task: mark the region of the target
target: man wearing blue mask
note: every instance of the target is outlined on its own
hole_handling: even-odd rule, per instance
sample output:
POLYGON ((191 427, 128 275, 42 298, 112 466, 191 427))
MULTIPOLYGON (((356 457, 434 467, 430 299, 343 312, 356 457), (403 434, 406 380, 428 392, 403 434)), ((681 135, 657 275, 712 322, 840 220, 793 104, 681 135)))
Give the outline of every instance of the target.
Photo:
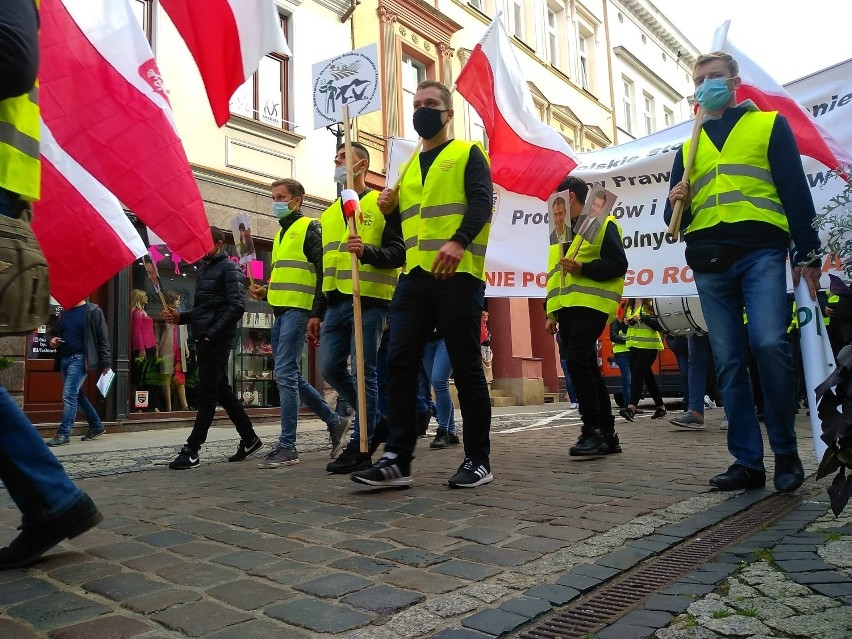
MULTIPOLYGON (((363 347, 364 379, 367 416, 357 415, 357 425, 364 419, 371 450, 376 448, 388 426, 379 427, 377 366, 377 355, 391 300, 405 256, 399 212, 385 218, 377 205, 378 192, 366 186, 366 176, 370 162, 368 149, 360 143, 352 142, 353 187, 359 198, 360 211, 355 220, 356 234, 350 234, 340 197, 321 216, 323 252, 323 267, 322 288, 328 300, 328 307, 319 332, 315 323, 310 328, 315 330, 308 338, 320 338, 323 346, 319 354, 321 376, 352 406, 358 406, 356 381, 351 372, 348 361, 355 365, 356 350, 363 347), (352 253, 358 257, 361 301, 362 344, 355 344, 353 306, 352 253)), ((370 452, 360 452, 359 428, 353 428, 350 440, 341 454, 327 466, 327 471, 336 474, 346 474, 372 466, 370 452)), ((345 144, 339 144, 335 158, 335 181, 344 187, 347 181, 345 144)))
POLYGON ((453 370, 463 419, 465 460, 447 483, 451 488, 472 488, 491 482, 490 451, 491 403, 481 361, 480 328, 485 286, 484 261, 490 229, 493 189, 488 159, 479 144, 452 139, 448 126, 453 117, 452 98, 446 86, 431 79, 419 83, 413 100, 415 129, 422 139, 422 151, 399 170, 402 176, 398 194, 390 188, 382 191, 376 203, 385 215, 400 211, 408 272, 400 277, 390 308, 390 340, 388 358, 388 408, 389 434, 382 457, 372 467, 350 475, 354 482, 375 486, 407 486, 412 483, 411 462, 418 435, 416 400, 424 346, 436 327, 444 338, 453 370))
POLYGON ((707 116, 698 137, 694 164, 686 177, 683 158, 688 156, 691 140, 677 153, 671 175, 671 190, 665 212, 667 225, 675 202, 684 201, 683 226, 687 263, 692 267, 715 358, 719 388, 729 421, 728 448, 735 460, 728 470, 710 479, 710 484, 722 491, 763 487, 766 480, 762 440, 749 379, 743 309, 747 314, 748 345, 757 360, 765 402, 764 414, 768 440, 775 455, 774 484, 779 491, 793 491, 803 483, 804 471, 798 454, 795 430, 794 375, 786 331, 786 260, 791 237, 795 247, 790 256, 795 284, 804 276, 813 300, 819 287, 820 261, 809 258, 821 245, 813 223, 815 210, 794 137, 786 119, 774 112, 761 112, 750 100, 737 105, 735 93, 741 82, 736 61, 723 51, 700 56, 694 66, 695 97, 707 116))
POLYGON ((268 286, 253 285, 248 289, 253 299, 266 299, 272 307, 274 318, 271 339, 274 358, 274 373, 279 391, 281 411, 281 430, 278 443, 257 466, 261 468, 276 468, 298 463, 299 459, 296 447, 296 433, 299 407, 302 402, 326 423, 333 451, 338 448, 349 427, 348 420, 339 416, 325 401, 321 394, 300 375, 300 363, 306 339, 318 334, 320 319, 326 310, 326 299, 322 291, 322 236, 319 222, 303 215, 301 209, 305 194, 303 185, 294 179, 284 178, 272 183, 272 209, 279 221, 281 227, 273 241, 272 268, 268 286))

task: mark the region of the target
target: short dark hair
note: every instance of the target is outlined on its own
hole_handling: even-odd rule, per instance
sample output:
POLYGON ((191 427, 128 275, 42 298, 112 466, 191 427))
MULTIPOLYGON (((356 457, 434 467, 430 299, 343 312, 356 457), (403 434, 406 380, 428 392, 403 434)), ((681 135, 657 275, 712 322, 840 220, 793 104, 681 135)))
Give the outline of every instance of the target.
POLYGON ((214 245, 219 242, 225 243, 225 235, 224 231, 220 228, 215 226, 211 226, 210 229, 212 238, 214 245))
POLYGON ((577 199, 581 204, 585 204, 586 199, 589 189, 588 184, 583 180, 577 177, 569 175, 560 183, 556 190, 557 192, 562 191, 569 191, 574 194, 577 199))
POLYGON ((417 87, 417 91, 426 88, 437 88, 446 109, 452 109, 452 96, 447 86, 435 80, 427 79, 419 83, 417 87))
POLYGON ((565 198, 564 198, 560 196, 555 198, 553 202, 553 206, 555 207, 555 205, 560 204, 564 206, 566 205, 565 198))
POLYGON ((298 197, 304 200, 305 190, 302 184, 296 180, 291 178, 283 178, 273 182, 271 186, 273 188, 279 186, 284 186, 293 197, 298 197))
MULTIPOLYGON (((369 167, 370 157, 369 152, 366 146, 358 142, 352 142, 351 146, 359 160, 367 159, 368 163, 369 167)), ((336 149, 338 152, 345 147, 345 143, 339 143, 336 149)))
POLYGON ((245 224, 241 222, 240 222, 238 226, 238 229, 241 231, 245 230, 246 228, 245 224))

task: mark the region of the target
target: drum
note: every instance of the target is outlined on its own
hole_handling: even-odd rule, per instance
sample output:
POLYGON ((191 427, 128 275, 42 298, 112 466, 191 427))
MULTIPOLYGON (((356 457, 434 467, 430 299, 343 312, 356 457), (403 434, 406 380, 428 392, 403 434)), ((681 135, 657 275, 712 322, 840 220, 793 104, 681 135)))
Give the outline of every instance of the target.
POLYGON ((676 336, 692 334, 701 335, 707 334, 707 327, 698 297, 659 297, 654 299, 653 307, 660 323, 665 331, 676 336))

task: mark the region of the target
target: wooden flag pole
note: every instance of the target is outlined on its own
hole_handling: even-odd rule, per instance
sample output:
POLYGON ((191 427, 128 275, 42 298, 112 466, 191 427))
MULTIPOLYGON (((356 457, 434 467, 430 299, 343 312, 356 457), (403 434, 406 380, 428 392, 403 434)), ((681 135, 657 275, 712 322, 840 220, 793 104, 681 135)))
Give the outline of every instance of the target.
POLYGON ((146 271, 154 287, 156 293, 158 294, 164 310, 169 308, 162 292, 155 266, 149 254, 146 254, 145 259, 145 263, 146 271))
MULTIPOLYGON (((368 424, 369 416, 367 412, 365 388, 365 368, 363 346, 363 333, 359 265, 358 258, 355 253, 351 254, 353 317, 355 333, 355 341, 356 381, 358 397, 357 411, 359 423, 359 434, 360 452, 368 453, 368 424)), ((353 160, 349 112, 348 105, 343 105, 344 142, 347 182, 347 189, 354 189, 354 179, 352 166, 353 160)), ((356 223, 356 213, 348 217, 348 226, 350 236, 357 234, 356 223)))
MULTIPOLYGON (((692 166, 693 166, 704 115, 704 109, 700 105, 696 113, 691 138, 690 147, 684 169, 684 181, 688 181, 692 166)), ((679 235, 684 205, 684 200, 679 200, 674 204, 672 215, 668 229, 668 233, 675 239, 679 235)))

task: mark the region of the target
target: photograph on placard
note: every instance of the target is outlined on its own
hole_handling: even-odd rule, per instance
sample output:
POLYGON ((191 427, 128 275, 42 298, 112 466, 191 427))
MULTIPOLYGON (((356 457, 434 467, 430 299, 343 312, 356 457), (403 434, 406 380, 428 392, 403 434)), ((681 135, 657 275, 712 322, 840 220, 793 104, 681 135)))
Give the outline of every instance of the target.
POLYGON ((240 265, 246 264, 256 259, 255 247, 249 222, 249 218, 247 213, 242 213, 231 219, 230 225, 233 235, 239 258, 240 265))
POLYGON ((571 241, 573 237, 568 213, 569 195, 568 190, 555 193, 548 198, 547 203, 550 238, 549 243, 552 245, 560 244, 567 246, 571 241))
POLYGON ((583 237, 585 241, 592 243, 600 231, 603 223, 615 203, 616 195, 598 184, 590 189, 582 212, 575 226, 575 233, 583 237))

